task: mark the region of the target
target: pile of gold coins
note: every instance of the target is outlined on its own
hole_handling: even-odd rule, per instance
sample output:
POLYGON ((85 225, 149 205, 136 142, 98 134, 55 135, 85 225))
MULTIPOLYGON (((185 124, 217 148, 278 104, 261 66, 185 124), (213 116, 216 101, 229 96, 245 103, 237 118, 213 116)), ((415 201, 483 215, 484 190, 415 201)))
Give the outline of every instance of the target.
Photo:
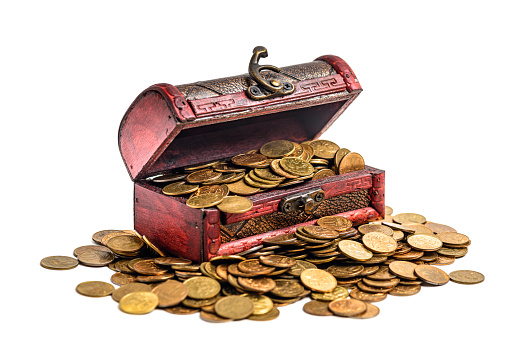
POLYGON ((184 168, 183 173, 167 173, 148 179, 155 183, 170 183, 161 189, 164 194, 175 196, 189 195, 186 204, 193 208, 205 208, 215 206, 220 210, 227 213, 243 213, 253 208, 250 200, 242 196, 252 195, 270 189, 286 187, 302 183, 306 180, 315 180, 364 169, 365 165, 362 155, 350 151, 346 148, 341 148, 333 142, 321 139, 299 143, 283 140, 277 140, 266 143, 259 150, 255 150, 232 157, 229 161, 220 161, 184 168))
POLYGON ((330 216, 318 219, 316 224, 299 227, 294 234, 286 234, 264 239, 263 244, 235 255, 217 257, 197 265, 186 259, 164 256, 145 238, 132 231, 104 230, 94 234, 91 239, 98 244, 78 247, 74 252, 75 257, 55 256, 42 259, 41 266, 50 269, 71 269, 80 264, 88 266, 107 266, 115 272, 111 277, 111 283, 99 281, 85 281, 75 288, 78 293, 91 297, 105 297, 111 295, 121 311, 131 314, 146 314, 158 309, 175 314, 190 314, 198 312, 203 320, 211 322, 224 322, 243 319, 258 320, 271 320, 278 317, 280 307, 294 303, 309 296, 311 300, 304 304, 303 311, 311 315, 362 318, 371 318, 379 314, 379 308, 373 304, 391 296, 408 296, 416 294, 426 285, 444 285, 451 280, 457 283, 474 284, 482 282, 485 277, 480 273, 469 270, 454 271, 448 274, 436 266, 449 265, 466 254, 471 241, 467 236, 446 225, 430 222, 421 215, 413 213, 401 213, 391 217, 392 209, 387 207, 385 220, 353 227, 350 220, 339 216, 330 216))

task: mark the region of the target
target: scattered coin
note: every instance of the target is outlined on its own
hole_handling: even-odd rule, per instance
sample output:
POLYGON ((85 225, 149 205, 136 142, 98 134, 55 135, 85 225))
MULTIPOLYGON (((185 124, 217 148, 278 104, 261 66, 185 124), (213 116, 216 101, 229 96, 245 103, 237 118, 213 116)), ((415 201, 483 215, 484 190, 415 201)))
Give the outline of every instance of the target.
POLYGON ((315 156, 326 159, 333 159, 336 153, 340 148, 338 145, 330 141, 326 140, 314 140, 309 143, 309 144, 312 148, 315 156))
POLYGON ((399 224, 406 223, 417 223, 423 224, 427 223, 425 217, 419 214, 413 213, 401 213, 394 216, 393 215, 393 220, 394 222, 399 224))
POLYGON ((110 279, 113 284, 122 286, 123 285, 137 281, 136 278, 138 278, 134 275, 118 272, 114 274, 113 274, 110 279))
POLYGON ((319 316, 330 316, 334 314, 329 310, 328 306, 328 302, 326 302, 315 300, 314 300, 307 302, 303 307, 303 311, 309 314, 319 316))
POLYGON ((141 283, 135 282, 131 283, 128 283, 124 285, 120 286, 120 287, 112 292, 112 299, 118 302, 126 295, 130 293, 137 292, 149 292, 151 291, 151 287, 149 285, 141 283))
POLYGON ((285 140, 276 140, 267 143, 263 145, 260 149, 260 153, 265 156, 269 158, 278 158, 287 156, 291 154, 295 150, 295 146, 292 142, 285 140))
POLYGON ((417 278, 414 273, 415 267, 419 265, 417 265, 413 263, 405 261, 394 261, 389 264, 389 268, 390 272, 399 277, 410 280, 416 280, 417 278))
POLYGON ((433 266, 427 265, 417 265, 414 270, 414 274, 423 281, 433 285, 442 285, 446 284, 449 280, 449 276, 445 272, 438 268, 433 266))
POLYGON ((74 258, 66 256, 51 256, 49 257, 43 258, 40 263, 41 266, 48 269, 59 270, 65 270, 74 268, 78 266, 79 262, 79 261, 74 258))
POLYGON ((126 313, 133 314, 145 314, 149 313, 154 310, 157 306, 159 301, 157 296, 153 293, 149 292, 134 292, 126 295, 120 300, 119 305, 120 310, 126 313))
POLYGON ((222 201, 217 206, 218 209, 225 213, 244 213, 252 209, 253 205, 252 201, 247 198, 238 196, 227 196, 229 197, 224 197, 222 201))
POLYGON ((386 299, 387 295, 387 293, 373 293, 365 292, 357 288, 353 288, 355 289, 352 289, 350 293, 349 293, 351 298, 367 302, 377 302, 386 299))
POLYGON ((88 281, 79 284, 76 288, 76 290, 79 294, 90 297, 104 297, 111 294, 115 290, 114 286, 108 283, 100 281, 88 281))
POLYGON ((213 279, 208 277, 194 277, 184 281, 184 283, 188 288, 188 297, 195 299, 207 299, 211 298, 215 296, 220 292, 221 288, 220 283, 213 279))
POLYGON ((334 290, 337 285, 337 281, 334 276, 327 272, 323 270, 319 269, 311 269, 303 270, 300 276, 300 279, 304 286, 308 288, 312 291, 319 292, 330 292, 334 290))
POLYGON ((169 280, 155 287, 152 292, 158 296, 159 302, 158 306, 162 308, 176 306, 186 298, 188 293, 188 287, 184 284, 180 282, 172 280, 169 280))
POLYGON ((375 253, 385 254, 390 253, 396 250, 397 246, 397 242, 390 236, 383 233, 377 232, 370 232, 363 235, 362 240, 363 243, 366 248, 375 253))
POLYGON ((206 194, 202 194, 195 196, 191 197, 186 201, 186 205, 192 208, 205 208, 215 206, 221 203, 225 197, 217 193, 204 193, 206 194))
POLYGON ((449 276, 450 280, 451 280, 456 283, 465 284, 475 284, 483 282, 485 279, 484 275, 478 272, 470 270, 458 270, 450 273, 449 276))
POLYGON ((359 314, 351 317, 361 319, 365 319, 372 318, 376 316, 380 313, 380 311, 378 307, 369 303, 366 303, 367 308, 365 312, 359 314))
POLYGON ((365 248, 364 245, 353 240, 341 240, 338 245, 340 251, 346 256, 352 259, 359 261, 366 261, 372 258, 373 255, 372 252, 365 248))
POLYGON ((235 319, 235 320, 247 318, 249 316, 254 312, 254 304, 252 300, 246 297, 240 296, 226 296, 215 303, 215 311, 219 316, 230 319, 235 319))
POLYGON ((174 196, 177 195, 182 195, 194 192, 194 191, 198 190, 199 186, 200 185, 194 184, 189 184, 183 181, 179 182, 172 183, 166 186, 162 189, 162 193, 166 195, 174 196))
POLYGON ((280 312, 277 307, 273 306, 271 310, 268 313, 259 315, 253 314, 252 314, 246 319, 257 321, 267 321, 276 319, 279 316, 280 312))
POLYGON ((331 302, 328 306, 330 311, 332 311, 336 316, 350 317, 358 315, 366 311, 367 309, 367 304, 361 300, 351 299, 345 299, 341 300, 336 300, 331 302))
POLYGON ((421 289, 421 285, 404 285, 400 284, 392 289, 388 292, 390 295, 399 296, 408 296, 413 295, 419 293, 421 289))
POLYGON ((432 235, 426 234, 413 234, 415 235, 408 236, 406 240, 409 245, 413 248, 417 250, 426 251, 435 251, 441 248, 443 244, 439 238, 432 235))
POLYGON ((470 240, 466 235, 455 232, 441 232, 443 233, 438 233, 437 235, 444 245, 448 246, 453 245, 463 245, 467 244, 470 240))
POLYGON ((359 154, 355 152, 350 152, 342 158, 338 167, 338 172, 339 174, 343 174, 361 170, 365 169, 365 163, 363 157, 359 154))

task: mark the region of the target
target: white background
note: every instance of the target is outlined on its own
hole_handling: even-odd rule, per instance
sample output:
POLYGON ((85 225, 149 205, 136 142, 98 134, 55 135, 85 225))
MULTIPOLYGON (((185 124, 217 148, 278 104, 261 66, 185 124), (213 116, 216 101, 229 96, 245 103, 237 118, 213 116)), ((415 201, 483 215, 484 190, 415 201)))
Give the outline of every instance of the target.
POLYGON ((85 338, 90 337, 172 337, 191 336, 252 338, 277 335, 294 338, 313 336, 389 338, 402 335, 414 338, 475 337, 498 330, 505 332, 507 218, 506 97, 507 88, 506 9, 502 1, 427 1, 423 2, 393 1, 268 2, 174 1, 87 1, 80 4, 73 1, 4 1, 0 7, 1 51, 1 208, 3 234, 1 263, 2 323, 0 331, 21 337, 85 338), (473 239, 468 255, 442 270, 472 269, 484 273, 486 281, 469 287, 451 282, 441 287, 424 287, 418 296, 389 298, 377 304, 381 310, 379 317, 368 320, 311 317, 302 311, 303 302, 282 308, 279 319, 265 323, 246 321, 215 325, 199 320, 199 315, 177 316, 159 310, 145 316, 124 315, 110 298, 94 299, 76 294, 75 285, 88 280, 110 280, 110 269, 81 267, 67 271, 52 271, 39 267, 41 258, 52 255, 72 255, 73 248, 91 243, 91 234, 102 229, 132 229, 132 185, 117 148, 117 129, 125 110, 142 90, 155 83, 166 82, 174 85, 246 73, 252 49, 259 44, 268 47, 269 57, 260 63, 284 66, 310 61, 323 54, 335 54, 347 60, 365 90, 323 137, 362 154, 369 165, 386 170, 386 202, 397 212, 423 213, 428 220, 450 225, 473 239))

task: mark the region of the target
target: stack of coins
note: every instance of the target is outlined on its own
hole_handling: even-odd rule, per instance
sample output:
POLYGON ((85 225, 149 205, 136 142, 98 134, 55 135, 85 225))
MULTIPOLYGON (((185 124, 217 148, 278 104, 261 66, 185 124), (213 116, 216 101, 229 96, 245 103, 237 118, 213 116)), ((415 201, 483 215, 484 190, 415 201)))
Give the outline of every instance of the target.
POLYGON ((84 296, 101 297, 110 295, 118 303, 121 311, 132 314, 145 314, 157 309, 176 314, 190 314, 198 312, 203 320, 211 322, 224 322, 241 319, 260 320, 272 320, 279 316, 279 308, 309 297, 311 301, 304 304, 303 311, 311 315, 349 317, 364 319, 376 316, 380 310, 373 303, 384 300, 389 296, 411 296, 421 291, 421 287, 445 285, 449 280, 463 284, 475 284, 484 281, 482 273, 470 270, 459 270, 448 274, 436 266, 449 265, 466 254, 471 241, 467 236, 446 225, 430 222, 421 215, 413 213, 401 213, 391 217, 392 209, 388 207, 386 220, 354 227, 348 219, 338 216, 318 218, 316 225, 299 227, 294 234, 286 234, 264 239, 262 244, 235 255, 215 257, 208 262, 196 264, 187 259, 166 257, 145 238, 132 231, 105 230, 94 233, 92 240, 98 244, 78 247, 73 254, 78 258, 55 256, 42 259, 41 266, 50 269, 71 269, 80 264, 90 266, 107 266, 115 272, 110 279, 113 284, 99 281, 87 281, 78 285, 75 290, 84 296))
POLYGON ((226 161, 218 161, 184 168, 181 174, 178 170, 147 179, 156 184, 167 184, 162 188, 162 192, 167 195, 188 197, 186 202, 189 207, 196 208, 203 208, 215 206, 224 212, 225 205, 229 206, 227 213, 244 213, 249 205, 246 198, 237 197, 226 204, 222 200, 229 195, 248 196, 270 189, 286 187, 302 183, 306 180, 316 180, 336 175, 364 169, 365 165, 362 155, 350 151, 346 148, 341 148, 333 142, 325 140, 317 140, 298 143, 285 140, 275 140, 265 144, 260 149, 237 155, 226 161))

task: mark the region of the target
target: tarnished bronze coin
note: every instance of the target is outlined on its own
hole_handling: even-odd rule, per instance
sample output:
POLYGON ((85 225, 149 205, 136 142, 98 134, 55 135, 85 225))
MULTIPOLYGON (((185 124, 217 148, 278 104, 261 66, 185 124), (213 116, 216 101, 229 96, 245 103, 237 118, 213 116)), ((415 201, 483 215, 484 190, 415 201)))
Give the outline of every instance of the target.
POLYGON ((285 298, 293 298, 298 296, 304 292, 304 287, 295 279, 276 279, 275 281, 276 287, 270 291, 272 295, 285 298))
POLYGON ((410 280, 415 280, 418 278, 417 277, 414 273, 415 268, 419 265, 410 262, 404 261, 394 261, 389 264, 389 268, 390 272, 399 277, 410 280))
POLYGON ((333 176, 335 175, 335 172, 333 170, 329 169, 325 168, 327 169, 321 169, 319 170, 312 176, 312 180, 317 180, 333 176))
POLYGON ((136 282, 136 276, 134 275, 118 272, 114 274, 113 274, 110 279, 113 284, 122 286, 123 285, 130 283, 136 282))
POLYGON ((443 233, 438 233, 437 235, 441 240, 445 246, 456 245, 463 245, 467 244, 470 240, 466 235, 455 232, 441 232, 443 233))
POLYGON ((414 274, 423 281, 433 285, 444 285, 450 280, 448 274, 436 267, 429 265, 417 265, 414 270, 414 274))
POLYGON ((241 261, 238 265, 238 268, 241 272, 258 275, 267 274, 272 272, 277 268, 272 266, 267 266, 261 263, 259 259, 248 259, 250 260, 241 261))
POLYGON ((304 286, 312 291, 319 292, 330 292, 334 290, 337 285, 337 281, 335 277, 329 273, 323 270, 319 269, 311 269, 313 268, 302 271, 300 275, 300 279, 304 286))
POLYGON ((485 279, 484 275, 479 272, 474 271, 470 270, 458 270, 450 273, 449 276, 450 280, 451 280, 456 283, 465 284, 475 284, 483 282, 485 279))
POLYGON ((394 222, 399 224, 406 223, 414 223, 425 224, 427 219, 423 216, 419 214, 413 213, 401 213, 394 216, 393 215, 393 220, 394 222))
POLYGON ((308 225, 303 227, 303 230, 309 235, 314 238, 319 239, 327 239, 331 240, 335 239, 339 237, 339 233, 338 232, 326 227, 313 225, 308 225))
POLYGON ((401 279, 395 278, 388 280, 375 280, 367 278, 363 278, 362 281, 365 284, 372 287, 383 288, 392 288, 398 285, 401 279))
POLYGON ((296 260, 293 258, 285 256, 279 255, 270 255, 266 256, 260 256, 259 259, 261 263, 268 266, 272 266, 280 268, 288 268, 293 266, 296 265, 296 260))
POLYGON ((219 316, 230 319, 242 319, 246 318, 251 315, 254 311, 254 304, 252 300, 246 297, 240 296, 227 296, 222 298, 216 302, 214 307, 215 311, 219 316))
POLYGON ((279 163, 283 170, 293 175, 298 176, 307 176, 313 174, 314 169, 311 164, 299 158, 293 157, 288 157, 280 159, 279 163))
POLYGON ((406 240, 407 242, 412 248, 423 251, 435 251, 441 248, 443 244, 441 240, 437 237, 432 235, 426 234, 414 234, 407 237, 406 240))
POLYGON ((74 258, 66 256, 48 256, 50 257, 43 258, 40 263, 41 266, 48 269, 59 270, 65 270, 74 268, 78 266, 79 262, 79 261, 74 258))
POLYGON ((309 143, 309 144, 312 148, 315 156, 326 159, 333 159, 336 153, 339 149, 340 147, 336 144, 330 141, 318 139, 319 140, 314 140, 309 143))
POLYGON ((380 313, 380 311, 378 307, 369 303, 366 303, 367 308, 366 311, 357 315, 351 317, 358 319, 367 319, 372 318, 376 316, 380 313))
POLYGON ((257 187, 253 187, 246 184, 244 180, 239 180, 232 183, 230 183, 226 184, 230 192, 234 194, 243 195, 250 195, 258 193, 261 189, 262 188, 257 187))
POLYGON ((163 274, 167 272, 167 269, 161 268, 156 264, 154 259, 146 259, 138 261, 132 265, 132 269, 136 272, 140 274, 149 275, 159 275, 163 274))
POLYGON ((295 144, 290 141, 284 140, 274 140, 276 141, 271 141, 263 145, 260 149, 259 152, 269 158, 279 158, 284 157, 289 155, 295 151, 295 144))
POLYGON ((370 232, 363 235, 362 240, 363 243, 366 248, 375 253, 385 254, 390 253, 396 250, 397 246, 397 242, 392 237, 380 232, 370 232))
POLYGON ((332 265, 327 268, 326 271, 333 275, 335 278, 340 279, 346 279, 354 277, 360 275, 363 270, 364 270, 364 266, 360 265, 332 265))
POLYGON ((382 233, 388 236, 392 236, 394 231, 389 227, 384 225, 376 224, 365 224, 358 227, 358 231, 362 234, 364 235, 371 232, 377 232, 382 233))
POLYGON ((106 266, 111 263, 115 260, 115 255, 110 251, 98 250, 94 249, 90 249, 85 251, 80 252, 77 256, 78 261, 82 264, 88 266, 99 267, 106 266))
POLYGON ((199 309, 198 308, 194 308, 186 307, 182 305, 178 305, 176 306, 164 308, 164 312, 165 311, 172 314, 182 315, 186 315, 195 313, 199 312, 199 309))
POLYGON ((261 154, 241 154, 231 158, 231 162, 236 165, 243 166, 257 165, 263 163, 267 161, 267 157, 261 154))
POLYGON ((120 300, 119 305, 120 310, 126 313, 131 314, 145 314, 149 313, 154 310, 157 306, 159 301, 157 296, 153 293, 149 292, 133 292, 126 295, 120 300))
POLYGON ((165 186, 162 190, 163 194, 172 196, 183 195, 194 192, 194 191, 198 190, 199 186, 200 185, 194 184, 189 184, 183 181, 179 182, 175 182, 165 186))
POLYGON ((172 272, 168 272, 163 274, 162 274, 154 276, 155 275, 139 275, 136 277, 136 281, 142 283, 146 283, 150 284, 162 282, 166 281, 174 277, 176 275, 172 272))
POLYGON ((188 279, 183 282, 188 288, 188 297, 195 299, 207 299, 211 298, 215 296, 220 292, 221 288, 220 283, 213 279, 208 277, 200 276, 202 277, 195 277, 188 279))
POLYGON ((158 183, 174 182, 175 181, 184 180, 188 174, 184 173, 166 173, 168 174, 163 174, 152 178, 151 181, 158 183))
POLYGON ((390 295, 399 296, 410 296, 418 293, 421 289, 421 285, 405 285, 399 284, 388 292, 390 295))
POLYGON ((257 294, 251 293, 248 293, 240 295, 251 300, 254 304, 254 309, 252 313, 252 315, 261 315, 269 313, 272 309, 273 308, 273 304, 272 300, 268 297, 264 295, 257 294))
POLYGON ((462 257, 466 255, 468 251, 467 247, 457 248, 442 247, 436 252, 441 255, 453 257, 458 258, 462 257))
POLYGON ((306 269, 313 268, 317 268, 317 266, 309 262, 301 260, 296 260, 296 265, 291 267, 288 271, 288 274, 295 277, 299 277, 304 270, 306 269))
POLYGON ((366 311, 367 307, 366 303, 360 300, 354 299, 345 299, 341 300, 336 300, 331 302, 328 306, 330 311, 332 311, 336 316, 350 317, 358 315, 366 311))
POLYGON ((252 209, 253 205, 252 201, 247 198, 238 196, 228 196, 223 199, 221 203, 216 206, 221 211, 225 213, 244 213, 252 209))
POLYGON ((157 265, 169 266, 174 265, 187 265, 192 264, 192 261, 188 259, 169 257, 161 257, 159 258, 155 258, 154 261, 157 265))
POLYGON ((339 299, 345 299, 349 296, 349 292, 348 291, 345 287, 341 286, 337 286, 335 289, 329 292, 312 292, 311 295, 312 299, 316 300, 325 301, 331 301, 339 299))
POLYGON ((271 291, 276 288, 276 284, 274 280, 268 277, 243 277, 239 276, 237 279, 238 284, 244 289, 251 292, 262 293, 266 293, 271 291))
POLYGON ((441 224, 428 221, 425 224, 425 226, 432 230, 434 234, 435 233, 452 232, 457 232, 455 229, 449 226, 442 224, 441 224))
POLYGON ((344 217, 338 216, 326 216, 319 219, 318 219, 316 223, 320 226, 329 228, 334 230, 340 232, 348 230, 352 227, 352 221, 344 217))
POLYGON ((112 295, 112 299, 118 302, 126 295, 130 293, 137 292, 150 292, 152 288, 148 285, 143 283, 133 282, 132 283, 128 283, 119 287, 119 288, 113 291, 112 295))
POLYGON ((127 255, 130 253, 134 253, 141 250, 145 244, 142 240, 136 236, 132 235, 118 235, 108 240, 106 244, 107 247, 114 252, 120 254, 127 255))
POLYGON ((96 232, 92 235, 92 239, 95 243, 103 245, 102 240, 105 235, 113 233, 123 233, 123 231, 119 230, 104 230, 96 232))
MULTIPOLYGON (((89 252, 101 251, 111 253, 111 250, 105 246, 97 245, 84 245, 86 246, 81 246, 77 248, 73 251, 73 255, 77 257, 79 255, 84 253, 89 252)), ((116 235, 120 235, 125 233, 120 233, 116 235)))
POLYGON ((365 248, 363 244, 360 243, 353 240, 341 240, 338 244, 339 250, 346 256, 352 259, 359 261, 366 261, 372 258, 373 255, 372 252, 365 248))
POLYGON ((158 296, 159 302, 158 306, 162 308, 176 306, 186 298, 188 293, 188 287, 184 284, 180 282, 173 280, 169 280, 155 287, 151 292, 158 296))
POLYGON ((326 302, 315 300, 314 300, 307 302, 303 307, 303 311, 309 314, 319 316, 330 316, 334 314, 329 310, 328 306, 328 302, 326 302))
POLYGON ((336 151, 334 158, 334 164, 336 168, 339 168, 340 163, 344 157, 345 156, 351 152, 349 149, 345 148, 342 148, 336 151))
POLYGON ((391 257, 394 259, 399 260, 414 260, 419 258, 423 256, 425 252, 421 251, 411 250, 411 251, 404 253, 399 254, 395 254, 391 257))
POLYGON ((365 169, 365 163, 363 157, 359 154, 355 152, 350 152, 342 158, 338 167, 338 173, 341 174, 357 171, 365 169))
POLYGON ((367 302, 378 302, 383 300, 387 298, 387 293, 373 293, 365 292, 357 288, 355 288, 351 290, 349 294, 351 298, 367 302))
POLYGON ((108 283, 100 281, 86 281, 77 285, 76 290, 79 294, 90 297, 104 297, 111 294, 115 291, 115 287, 108 283))

